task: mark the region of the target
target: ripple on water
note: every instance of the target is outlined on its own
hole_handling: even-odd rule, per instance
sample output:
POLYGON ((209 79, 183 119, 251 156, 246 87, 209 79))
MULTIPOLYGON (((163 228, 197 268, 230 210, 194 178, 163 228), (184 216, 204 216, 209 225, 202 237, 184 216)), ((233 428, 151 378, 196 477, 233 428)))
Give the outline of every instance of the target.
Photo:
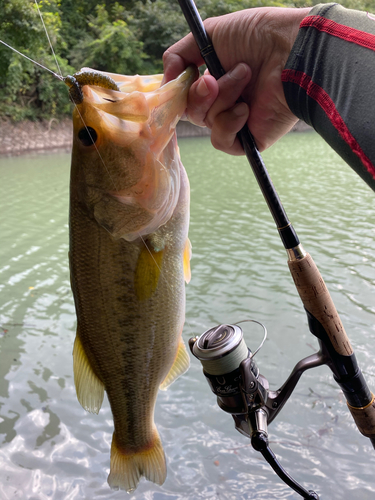
MULTIPOLYGON (((69 160, 68 155, 43 155, 0 160, 2 217, 0 221, 2 240, 0 265, 0 498, 38 500, 123 499, 125 494, 108 489, 109 454, 113 428, 107 399, 99 415, 86 414, 76 400, 72 370, 72 347, 75 334, 75 311, 69 287, 68 253, 68 204, 69 160)), ((192 195, 190 238, 193 244, 192 279, 187 289, 187 321, 184 331, 185 340, 220 322, 233 322, 252 317, 265 323, 270 336, 258 356, 258 366, 275 390, 285 380, 296 361, 317 349, 316 341, 308 332, 305 316, 294 288, 275 226, 244 158, 226 156, 212 149, 207 139, 180 140, 181 154, 189 175, 192 195)), ((280 195, 306 249, 313 255, 330 289, 371 387, 375 386, 373 360, 375 340, 374 301, 375 268, 374 255, 374 195, 314 133, 289 135, 263 155, 280 195)), ((189 372, 165 392, 160 393, 155 416, 168 460, 168 478, 162 487, 143 481, 131 498, 135 500, 186 500, 293 499, 298 497, 281 483, 248 441, 234 429, 231 417, 219 409, 195 359, 189 372)), ((305 373, 292 397, 269 430, 272 448, 287 470, 306 487, 318 491, 322 500, 341 500, 349 497, 368 500, 374 496, 375 457, 367 440, 356 431, 341 394, 326 367, 305 373)), ((252 349, 260 343, 261 332, 245 328, 243 335, 252 349)))

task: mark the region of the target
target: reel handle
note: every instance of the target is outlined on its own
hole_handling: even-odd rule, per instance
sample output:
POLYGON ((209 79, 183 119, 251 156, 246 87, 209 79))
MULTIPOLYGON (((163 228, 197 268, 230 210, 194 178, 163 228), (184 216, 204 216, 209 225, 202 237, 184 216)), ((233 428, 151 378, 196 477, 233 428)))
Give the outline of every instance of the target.
POLYGON ((374 396, 370 391, 357 364, 354 352, 332 299, 323 279, 312 257, 304 251, 289 255, 288 265, 296 287, 307 313, 311 332, 321 340, 329 358, 328 364, 333 372, 336 381, 342 389, 347 400, 348 407, 359 430, 362 434, 371 439, 375 448, 375 405, 374 396))

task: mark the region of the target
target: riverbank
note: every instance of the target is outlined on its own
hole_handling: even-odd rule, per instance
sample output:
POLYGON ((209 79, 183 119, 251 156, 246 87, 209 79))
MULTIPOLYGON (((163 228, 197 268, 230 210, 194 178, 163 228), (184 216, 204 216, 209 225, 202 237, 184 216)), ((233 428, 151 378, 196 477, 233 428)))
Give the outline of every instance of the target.
MULTIPOLYGON (((15 156, 33 152, 56 150, 69 150, 72 146, 72 121, 67 119, 60 121, 53 119, 49 121, 40 121, 36 122, 26 121, 18 123, 14 123, 9 120, 0 120, 0 156, 15 156)), ((206 128, 197 127, 188 122, 180 121, 177 126, 177 133, 178 137, 198 137, 210 135, 210 130, 206 128)), ((292 131, 302 131, 310 129, 307 125, 299 121, 292 131)))

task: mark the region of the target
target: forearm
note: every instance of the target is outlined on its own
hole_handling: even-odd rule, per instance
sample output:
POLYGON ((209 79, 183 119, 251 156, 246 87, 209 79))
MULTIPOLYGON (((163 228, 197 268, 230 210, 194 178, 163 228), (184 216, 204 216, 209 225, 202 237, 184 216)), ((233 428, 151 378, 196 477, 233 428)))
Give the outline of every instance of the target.
POLYGON ((294 114, 313 127, 362 178, 375 190, 375 142, 374 138, 375 92, 373 83, 375 79, 375 16, 365 13, 345 9, 337 4, 317 5, 302 22, 297 38, 282 75, 285 96, 289 107, 294 114))

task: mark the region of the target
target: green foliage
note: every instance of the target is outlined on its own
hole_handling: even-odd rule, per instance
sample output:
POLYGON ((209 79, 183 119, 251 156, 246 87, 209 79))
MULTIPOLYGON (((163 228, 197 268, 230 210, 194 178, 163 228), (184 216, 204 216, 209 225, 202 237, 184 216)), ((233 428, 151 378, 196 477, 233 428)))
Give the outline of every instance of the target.
MULTIPOLYGON (((49 118, 69 113, 71 108, 67 96, 67 90, 63 83, 48 73, 16 53, 1 45, 0 50, 0 90, 2 97, 0 101, 0 113, 15 120, 45 118, 49 118)), ((58 72, 56 64, 49 47, 40 17, 35 7, 35 3, 29 0, 3 0, 3 8, 0 12, 0 38, 27 56, 37 61, 44 66, 58 72)), ((56 9, 56 4, 45 0, 40 3, 40 7, 49 9, 43 16, 44 22, 50 35, 51 42, 56 49, 64 44, 59 32, 61 24, 59 14, 56 9)), ((72 70, 67 61, 58 56, 59 65, 62 72, 66 74, 72 70)))
MULTIPOLYGON (((176 0, 100 0, 44 0, 39 0, 38 4, 63 76, 71 74, 85 66, 101 70, 126 74, 150 74, 162 71, 162 54, 170 46, 186 34, 189 30, 176 0)), ((0 44, 0 113, 15 120, 59 117, 72 112, 65 85, 47 72, 0 44)), ((58 71, 34 0, 1 0, 0 19, 0 39, 53 71, 58 71)), ((195 0, 203 18, 221 15, 247 8, 263 6, 314 6, 317 0, 195 0)), ((375 12, 375 0, 342 0, 338 3, 346 7, 375 12)))
POLYGON ((139 37, 144 42, 144 50, 150 58, 146 63, 146 73, 158 73, 163 71, 162 60, 163 52, 170 46, 186 35, 189 31, 186 21, 178 6, 177 0, 146 0, 137 2, 132 10, 133 17, 130 21, 131 26, 135 29, 139 37))
POLYGON ((109 15, 104 4, 96 6, 96 16, 88 15, 88 30, 82 40, 72 49, 71 54, 72 63, 78 68, 86 66, 105 71, 127 74, 133 74, 142 72, 144 60, 148 58, 143 49, 143 42, 138 40, 136 33, 130 28, 125 20, 128 16, 126 9, 115 3, 109 15))
POLYGON ((282 0, 278 1, 268 0, 197 0, 196 4, 203 19, 216 16, 223 15, 229 13, 234 12, 245 9, 258 7, 271 6, 286 6, 286 2, 282 0))

